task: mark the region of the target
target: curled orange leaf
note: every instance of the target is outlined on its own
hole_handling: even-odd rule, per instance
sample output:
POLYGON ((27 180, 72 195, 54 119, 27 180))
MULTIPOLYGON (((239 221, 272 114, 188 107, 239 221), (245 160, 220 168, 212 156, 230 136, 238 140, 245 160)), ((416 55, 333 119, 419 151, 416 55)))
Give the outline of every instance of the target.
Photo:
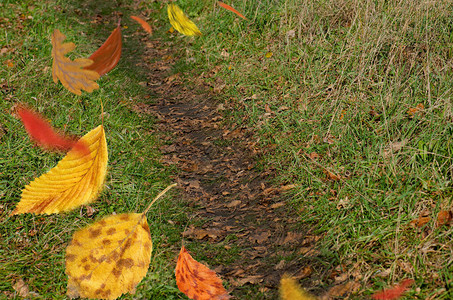
POLYGON ((94 63, 90 65, 83 68, 86 70, 92 70, 97 72, 100 77, 104 75, 114 68, 117 64, 119 62, 122 50, 122 37, 121 32, 120 23, 118 22, 117 28, 113 31, 101 47, 97 50, 89 57, 94 63))
POLYGON ((150 34, 152 34, 152 28, 146 21, 141 18, 137 16, 131 16, 130 18, 136 21, 141 25, 144 30, 150 34))
POLYGON ((238 11, 229 5, 226 4, 220 1, 216 2, 223 8, 224 8, 234 13, 240 17, 246 20, 248 19, 238 11))
POLYGON ((177 262, 175 273, 177 285, 180 291, 187 295, 190 299, 205 300, 218 299, 216 300, 229 299, 230 297, 224 288, 221 280, 214 271, 211 270, 202 264, 193 259, 183 245, 182 247, 177 262))

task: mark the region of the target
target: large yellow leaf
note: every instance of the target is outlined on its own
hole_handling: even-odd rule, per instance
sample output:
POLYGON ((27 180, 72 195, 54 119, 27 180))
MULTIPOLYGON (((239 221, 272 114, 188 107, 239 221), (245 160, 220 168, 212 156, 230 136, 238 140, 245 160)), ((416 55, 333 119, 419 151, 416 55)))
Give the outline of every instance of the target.
POLYGON ((43 213, 48 214, 57 213, 70 210, 78 206, 94 201, 102 188, 106 174, 108 157, 105 133, 102 124, 82 137, 79 141, 84 143, 89 149, 88 152, 72 149, 67 154, 58 164, 47 173, 34 180, 22 190, 22 195, 21 200, 12 214, 31 213, 43 213))
POLYGON ((317 298, 308 293, 302 288, 299 285, 296 280, 285 274, 284 274, 280 282, 280 296, 281 300, 316 300, 317 298))
POLYGON ((148 224, 144 214, 130 213, 109 216, 74 234, 71 242, 66 251, 66 274, 68 275, 67 294, 70 298, 81 297, 103 299, 115 299, 125 293, 134 291, 136 286, 146 274, 149 266, 152 249, 152 242, 148 224))
POLYGON ((100 75, 95 71, 83 69, 83 68, 93 64, 93 60, 84 58, 79 58, 72 61, 64 55, 75 49, 75 43, 62 43, 66 36, 56 29, 52 35, 52 55, 53 59, 52 72, 54 82, 57 83, 59 79, 65 88, 74 94, 81 95, 81 90, 85 90, 89 92, 99 88, 98 84, 94 80, 99 79, 100 75))
POLYGON ((176 4, 172 3, 168 5, 167 9, 169 20, 172 26, 179 32, 185 35, 189 36, 198 35, 202 35, 198 28, 184 13, 176 4))

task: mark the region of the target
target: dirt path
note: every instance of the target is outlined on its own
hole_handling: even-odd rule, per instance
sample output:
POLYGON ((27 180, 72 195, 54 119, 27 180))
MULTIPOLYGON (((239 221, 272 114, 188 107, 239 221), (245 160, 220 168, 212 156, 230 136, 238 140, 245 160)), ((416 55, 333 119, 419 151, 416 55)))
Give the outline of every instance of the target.
POLYGON ((239 298, 262 292, 259 299, 276 297, 279 280, 282 274, 286 272, 298 278, 308 277, 312 272, 303 256, 309 252, 317 238, 309 235, 297 226, 297 217, 288 213, 289 209, 282 200, 281 192, 291 187, 272 187, 269 180, 275 175, 270 172, 257 172, 255 165, 256 158, 250 141, 242 128, 224 128, 222 124, 222 116, 217 112, 218 104, 205 86, 200 85, 194 89, 181 82, 178 76, 170 76, 170 69, 175 60, 171 58, 171 50, 159 40, 155 40, 148 44, 146 55, 146 63, 149 69, 149 80, 147 84, 156 96, 154 104, 141 103, 135 108, 141 112, 154 114, 159 120, 159 130, 170 133, 171 144, 165 146, 161 149, 165 155, 164 164, 177 166, 181 171, 175 179, 179 184, 184 198, 200 208, 196 210, 192 224, 203 224, 198 226, 190 225, 183 235, 185 240, 195 240, 199 242, 222 245, 226 250, 236 249, 237 259, 228 265, 210 265, 223 279, 229 282, 233 295, 239 298))

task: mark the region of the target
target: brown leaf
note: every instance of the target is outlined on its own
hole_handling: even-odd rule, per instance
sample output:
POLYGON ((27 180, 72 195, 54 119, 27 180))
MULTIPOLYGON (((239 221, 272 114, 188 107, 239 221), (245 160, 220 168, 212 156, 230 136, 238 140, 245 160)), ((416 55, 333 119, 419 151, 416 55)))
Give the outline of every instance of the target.
POLYGON ((100 75, 96 72, 91 70, 86 70, 82 69, 94 63, 91 59, 79 58, 72 61, 64 55, 75 49, 75 43, 62 43, 66 36, 56 29, 52 35, 52 47, 53 45, 52 53, 53 61, 52 70, 53 80, 56 84, 60 80, 64 87, 68 89, 71 92, 77 95, 81 95, 81 90, 91 92, 99 87, 95 80, 99 79, 100 75))
POLYGON ((97 50, 89 57, 94 63, 90 65, 83 68, 86 70, 92 70, 97 72, 101 76, 107 73, 114 68, 117 64, 119 62, 122 50, 122 37, 121 32, 120 23, 118 23, 117 27, 110 35, 101 47, 97 50))
POLYGON ((330 299, 335 298, 344 297, 357 291, 360 287, 361 286, 359 282, 353 281, 349 281, 343 284, 333 286, 322 298, 323 299, 330 299))
POLYGON ((417 219, 413 220, 410 222, 410 226, 415 228, 415 227, 419 228, 422 227, 428 223, 431 219, 430 217, 422 217, 422 216, 417 219))
POLYGON ((437 227, 443 226, 444 225, 448 225, 451 223, 452 217, 452 213, 451 211, 447 211, 443 210, 438 213, 437 220, 437 227))
POLYGON ((13 286, 13 288, 17 293, 19 296, 24 298, 29 296, 30 293, 28 285, 21 279, 19 279, 13 286))
POLYGON ((230 297, 224 288, 221 280, 214 271, 211 270, 204 265, 196 261, 192 257, 187 251, 183 245, 182 247, 177 262, 175 273, 177 285, 180 291, 186 295, 191 299, 203 300, 218 299, 229 299, 230 297))

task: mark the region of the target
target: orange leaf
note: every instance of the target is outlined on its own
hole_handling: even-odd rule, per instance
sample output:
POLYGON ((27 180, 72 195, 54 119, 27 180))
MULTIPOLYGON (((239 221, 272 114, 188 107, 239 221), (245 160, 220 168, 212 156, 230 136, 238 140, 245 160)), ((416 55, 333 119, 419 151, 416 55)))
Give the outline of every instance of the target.
POLYGON ((56 84, 60 80, 64 87, 68 89, 71 92, 77 95, 81 95, 81 90, 85 90, 90 93, 94 90, 99 88, 98 84, 93 80, 99 79, 99 75, 96 71, 82 69, 94 63, 91 59, 79 58, 72 61, 64 55, 75 49, 75 43, 63 43, 66 37, 66 36, 57 29, 52 33, 52 53, 53 61, 52 70, 53 80, 56 84))
POLYGON ((92 64, 83 68, 86 70, 92 70, 97 72, 100 77, 104 75, 114 68, 117 64, 120 58, 122 49, 122 38, 120 24, 118 21, 118 26, 110 35, 101 47, 92 54, 89 59, 93 60, 93 64, 92 64))
POLYGON ((443 210, 439 212, 437 218, 437 227, 443 226, 444 225, 448 225, 451 223, 453 214, 451 211, 447 211, 443 210))
POLYGON ((232 7, 220 1, 216 2, 222 7, 236 14, 240 17, 246 20, 247 20, 247 18, 235 9, 232 7))
POLYGON ((88 147, 83 143, 79 143, 74 139, 65 136, 56 132, 46 120, 39 114, 24 107, 19 107, 17 111, 29 136, 36 144, 45 149, 53 151, 65 151, 75 147, 76 150, 86 153, 90 153, 88 147))
POLYGON ((422 227, 428 223, 431 219, 430 217, 425 217, 421 216, 417 219, 413 220, 410 222, 410 226, 415 228, 416 227, 422 227))
POLYGON ((144 30, 150 34, 152 34, 152 27, 145 21, 141 18, 137 16, 131 16, 130 18, 136 21, 141 25, 144 30))
POLYGON ((190 299, 205 300, 215 299, 219 300, 224 299, 229 299, 230 297, 224 288, 221 280, 214 271, 211 270, 202 264, 193 259, 183 245, 182 247, 177 262, 175 273, 177 285, 180 291, 187 295, 190 299))
POLYGON ((389 300, 396 299, 400 298, 402 294, 406 291, 408 287, 414 283, 414 280, 410 279, 404 279, 400 284, 388 289, 385 289, 372 295, 372 299, 381 300, 389 300))

